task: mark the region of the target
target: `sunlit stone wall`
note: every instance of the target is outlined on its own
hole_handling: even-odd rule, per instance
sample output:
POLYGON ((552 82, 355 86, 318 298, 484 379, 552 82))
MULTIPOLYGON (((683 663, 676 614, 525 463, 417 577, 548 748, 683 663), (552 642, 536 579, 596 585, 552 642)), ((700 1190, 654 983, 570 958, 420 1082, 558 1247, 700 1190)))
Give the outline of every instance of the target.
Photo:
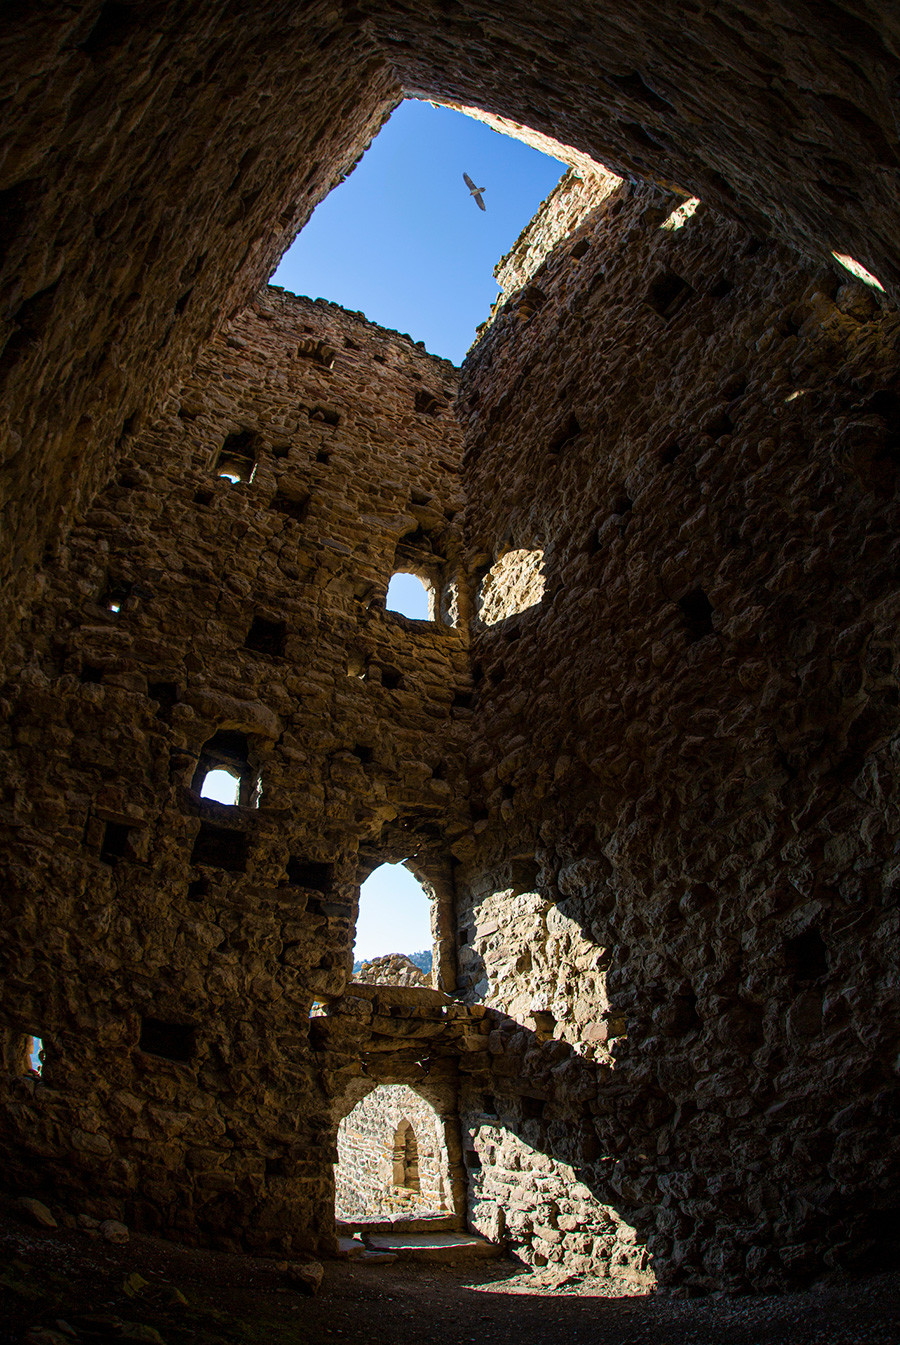
POLYGON ((524 547, 543 550, 543 601, 474 629, 472 654, 479 699, 469 752, 473 833, 456 844, 461 987, 493 1008, 491 1077, 467 1082, 463 1098, 474 1221, 487 1230, 505 1222, 515 1251, 535 1263, 630 1256, 618 1230, 633 1228, 657 1278, 695 1287, 772 1287, 885 1255, 896 1210, 898 1151, 890 1117, 896 1096, 898 874, 893 839, 900 825, 897 553, 900 382, 898 317, 834 267, 810 270, 701 206, 688 218, 680 196, 622 185, 529 277, 543 297, 506 303, 467 360, 458 400, 466 432, 466 528, 473 585, 499 551, 524 547))

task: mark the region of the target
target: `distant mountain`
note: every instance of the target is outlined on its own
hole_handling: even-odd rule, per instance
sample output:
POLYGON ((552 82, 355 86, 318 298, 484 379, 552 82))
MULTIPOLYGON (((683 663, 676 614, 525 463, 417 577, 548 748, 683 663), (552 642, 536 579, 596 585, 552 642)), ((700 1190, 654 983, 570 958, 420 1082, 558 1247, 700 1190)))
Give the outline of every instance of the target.
MULTIPOLYGON (((433 955, 432 950, 424 950, 416 952, 405 954, 414 964, 427 975, 431 973, 433 962, 433 955)), ((357 959, 353 965, 353 973, 359 972, 363 964, 363 960, 357 959)))

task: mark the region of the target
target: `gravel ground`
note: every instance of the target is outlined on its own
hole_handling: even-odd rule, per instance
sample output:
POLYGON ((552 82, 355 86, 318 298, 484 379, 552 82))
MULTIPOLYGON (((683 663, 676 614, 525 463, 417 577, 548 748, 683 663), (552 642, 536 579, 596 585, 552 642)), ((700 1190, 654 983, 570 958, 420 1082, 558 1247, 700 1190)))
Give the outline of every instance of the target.
POLYGON ((305 1297, 274 1262, 230 1254, 182 1248, 155 1238, 134 1234, 127 1245, 116 1246, 76 1230, 38 1232, 0 1210, 0 1342, 4 1345, 102 1345, 113 1340, 159 1345, 425 1345, 708 1345, 900 1345, 900 1273, 890 1273, 777 1297, 678 1300, 626 1281, 584 1279, 559 1286, 511 1261, 484 1262, 455 1267, 415 1266, 400 1261, 380 1266, 329 1261, 319 1295, 305 1297))

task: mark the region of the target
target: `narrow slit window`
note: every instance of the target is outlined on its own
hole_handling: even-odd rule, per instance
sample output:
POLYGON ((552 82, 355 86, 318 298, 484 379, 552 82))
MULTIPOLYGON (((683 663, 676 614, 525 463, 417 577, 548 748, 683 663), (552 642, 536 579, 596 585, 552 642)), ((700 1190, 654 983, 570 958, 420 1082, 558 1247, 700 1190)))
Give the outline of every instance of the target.
POLYGON ((26 1040, 26 1053, 29 1072, 39 1077, 43 1070, 44 1054, 43 1039, 38 1036, 28 1036, 26 1040))
POLYGON ((420 1191, 418 1147, 415 1132, 410 1122, 404 1118, 397 1129, 394 1140, 393 1165, 393 1184, 416 1192, 420 1191))
POLYGON ((252 481, 256 466, 257 448, 257 436, 251 431, 241 431, 230 435, 226 438, 216 460, 215 472, 218 477, 227 480, 232 484, 252 481))

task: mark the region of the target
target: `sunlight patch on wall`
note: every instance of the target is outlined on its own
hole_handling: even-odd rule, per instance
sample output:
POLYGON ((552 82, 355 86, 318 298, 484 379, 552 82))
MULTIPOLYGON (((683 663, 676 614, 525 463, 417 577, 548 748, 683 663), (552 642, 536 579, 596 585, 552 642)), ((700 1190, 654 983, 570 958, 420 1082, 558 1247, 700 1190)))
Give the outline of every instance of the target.
POLYGON ((884 287, 876 277, 858 262, 848 255, 832 251, 832 256, 856 278, 868 286, 885 293, 884 287))
POLYGON ((670 214, 660 227, 662 230, 675 231, 681 229, 694 214, 700 204, 700 199, 691 197, 685 201, 670 214))
POLYGON ((476 599, 476 613, 479 624, 489 626, 540 603, 543 599, 545 580, 543 569, 544 553, 542 549, 518 549, 506 552, 491 568, 483 579, 476 599))

